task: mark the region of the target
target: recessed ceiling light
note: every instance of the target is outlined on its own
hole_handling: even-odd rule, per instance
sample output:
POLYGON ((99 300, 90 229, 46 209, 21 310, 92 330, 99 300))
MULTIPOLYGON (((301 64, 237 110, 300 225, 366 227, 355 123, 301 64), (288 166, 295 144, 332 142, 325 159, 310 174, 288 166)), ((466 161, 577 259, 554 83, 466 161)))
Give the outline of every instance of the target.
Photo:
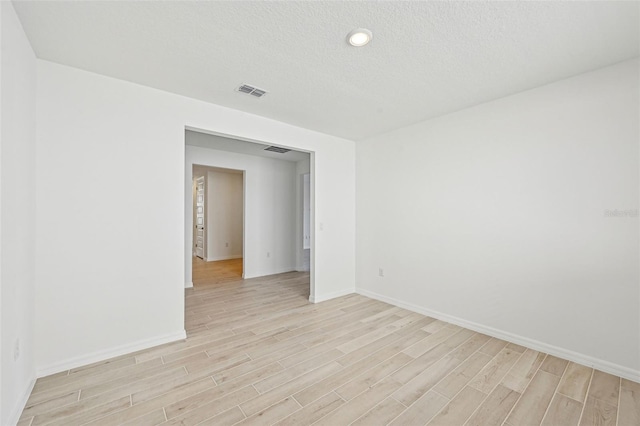
POLYGON ((373 36, 371 31, 367 29, 359 28, 350 32, 347 37, 348 41, 351 45, 356 47, 360 47, 365 45, 371 41, 373 36))

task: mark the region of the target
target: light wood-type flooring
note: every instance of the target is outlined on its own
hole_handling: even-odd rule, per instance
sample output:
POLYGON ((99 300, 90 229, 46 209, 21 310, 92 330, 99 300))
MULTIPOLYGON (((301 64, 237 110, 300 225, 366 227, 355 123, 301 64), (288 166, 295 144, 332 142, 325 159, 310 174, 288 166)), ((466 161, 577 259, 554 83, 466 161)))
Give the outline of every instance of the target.
POLYGON ((205 284, 217 284, 231 281, 235 281, 242 278, 243 270, 243 258, 218 261, 211 261, 209 262, 194 256, 192 259, 192 279, 194 286, 205 284))
POLYGON ((639 384, 358 295, 350 295, 317 304, 308 303, 308 273, 288 273, 264 278, 217 283, 201 283, 186 292, 186 315, 187 339, 38 379, 19 425, 308 425, 511 425, 603 425, 636 426, 640 424, 640 384, 639 384))

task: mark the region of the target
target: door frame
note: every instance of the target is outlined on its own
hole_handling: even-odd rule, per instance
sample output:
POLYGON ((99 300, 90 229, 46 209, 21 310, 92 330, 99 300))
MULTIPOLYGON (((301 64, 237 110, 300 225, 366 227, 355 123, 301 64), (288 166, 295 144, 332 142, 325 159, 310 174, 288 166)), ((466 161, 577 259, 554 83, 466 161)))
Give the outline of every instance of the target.
MULTIPOLYGON (((207 221, 207 180, 206 176, 202 176, 203 180, 203 222, 202 231, 203 229, 202 259, 206 261, 207 259, 207 234, 208 230, 207 221)), ((193 216, 194 220, 197 219, 197 200, 198 184, 197 180, 199 179, 192 174, 192 178, 194 187, 193 194, 193 209, 194 207, 193 216)), ((197 254, 197 238, 198 226, 196 221, 193 226, 194 232, 192 244, 193 250, 197 254)))
MULTIPOLYGON (((276 145, 300 152, 308 153, 310 162, 310 195, 311 199, 310 224, 311 231, 310 252, 310 268, 309 299, 313 301, 315 297, 315 214, 316 210, 315 191, 315 152, 272 142, 248 138, 232 134, 224 133, 191 126, 184 126, 185 130, 249 142, 255 143, 267 146, 276 145)), ((243 279, 245 276, 246 242, 247 238, 246 227, 246 206, 247 196, 246 185, 247 179, 246 177, 247 171, 243 169, 243 279)), ((185 288, 192 287, 192 262, 188 261, 185 264, 185 275, 188 279, 185 282, 185 288)), ((185 183, 193 180, 193 163, 187 164, 186 158, 184 159, 185 175, 185 183)), ((193 215, 185 215, 186 229, 193 228, 193 215)), ((184 245, 190 247, 185 260, 191 259, 191 246, 194 242, 190 240, 190 244, 184 245)), ((209 167, 221 167, 216 165, 200 164, 209 167)), ((186 141, 183 132, 183 143, 186 150, 186 141)), ((187 238, 192 238, 192 234, 186 233, 187 238)))

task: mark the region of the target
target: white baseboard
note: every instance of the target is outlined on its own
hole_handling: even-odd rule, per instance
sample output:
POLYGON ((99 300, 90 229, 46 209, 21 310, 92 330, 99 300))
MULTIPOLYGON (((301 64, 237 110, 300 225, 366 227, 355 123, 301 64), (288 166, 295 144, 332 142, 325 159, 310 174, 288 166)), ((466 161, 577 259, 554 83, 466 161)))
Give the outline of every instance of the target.
POLYGON ((192 288, 193 286, 193 282, 189 282, 185 283, 185 288, 192 288))
POLYGON ((255 272, 252 274, 245 272, 245 274, 244 279, 248 279, 262 277, 266 276, 273 275, 295 271, 295 267, 286 267, 282 268, 278 268, 273 270, 267 271, 263 271, 255 272))
POLYGON ((222 257, 207 258, 206 260, 207 262, 218 261, 235 259, 239 259, 243 257, 241 254, 239 255, 221 256, 222 257))
POLYGON ((36 380, 34 377, 29 383, 26 388, 22 393, 15 406, 9 415, 8 420, 8 425, 16 425, 25 407, 29 397, 30 396, 36 382, 36 380))
POLYGON ((129 353, 176 341, 181 340, 186 338, 186 334, 185 329, 177 332, 161 336, 150 338, 108 349, 87 354, 62 361, 46 366, 37 368, 36 374, 38 378, 90 364, 129 353))
POLYGON ((520 345, 538 351, 545 353, 618 376, 640 383, 640 370, 636 370, 563 348, 494 328, 449 315, 383 295, 360 288, 356 288, 356 292, 367 297, 378 300, 415 312, 494 337, 520 345))
POLYGON ((357 291, 352 288, 350 289, 346 289, 325 294, 321 295, 310 295, 308 300, 312 303, 318 303, 336 298, 355 293, 357 291))

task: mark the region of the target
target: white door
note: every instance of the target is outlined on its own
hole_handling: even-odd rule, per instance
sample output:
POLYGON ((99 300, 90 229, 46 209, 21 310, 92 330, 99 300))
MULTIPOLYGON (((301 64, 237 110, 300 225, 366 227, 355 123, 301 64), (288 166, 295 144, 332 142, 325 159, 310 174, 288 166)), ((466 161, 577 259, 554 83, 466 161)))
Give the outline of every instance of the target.
POLYGON ((204 259, 205 247, 205 177, 200 177, 196 179, 196 201, 195 205, 196 211, 196 220, 195 227, 196 231, 195 246, 195 252, 197 257, 204 259))

